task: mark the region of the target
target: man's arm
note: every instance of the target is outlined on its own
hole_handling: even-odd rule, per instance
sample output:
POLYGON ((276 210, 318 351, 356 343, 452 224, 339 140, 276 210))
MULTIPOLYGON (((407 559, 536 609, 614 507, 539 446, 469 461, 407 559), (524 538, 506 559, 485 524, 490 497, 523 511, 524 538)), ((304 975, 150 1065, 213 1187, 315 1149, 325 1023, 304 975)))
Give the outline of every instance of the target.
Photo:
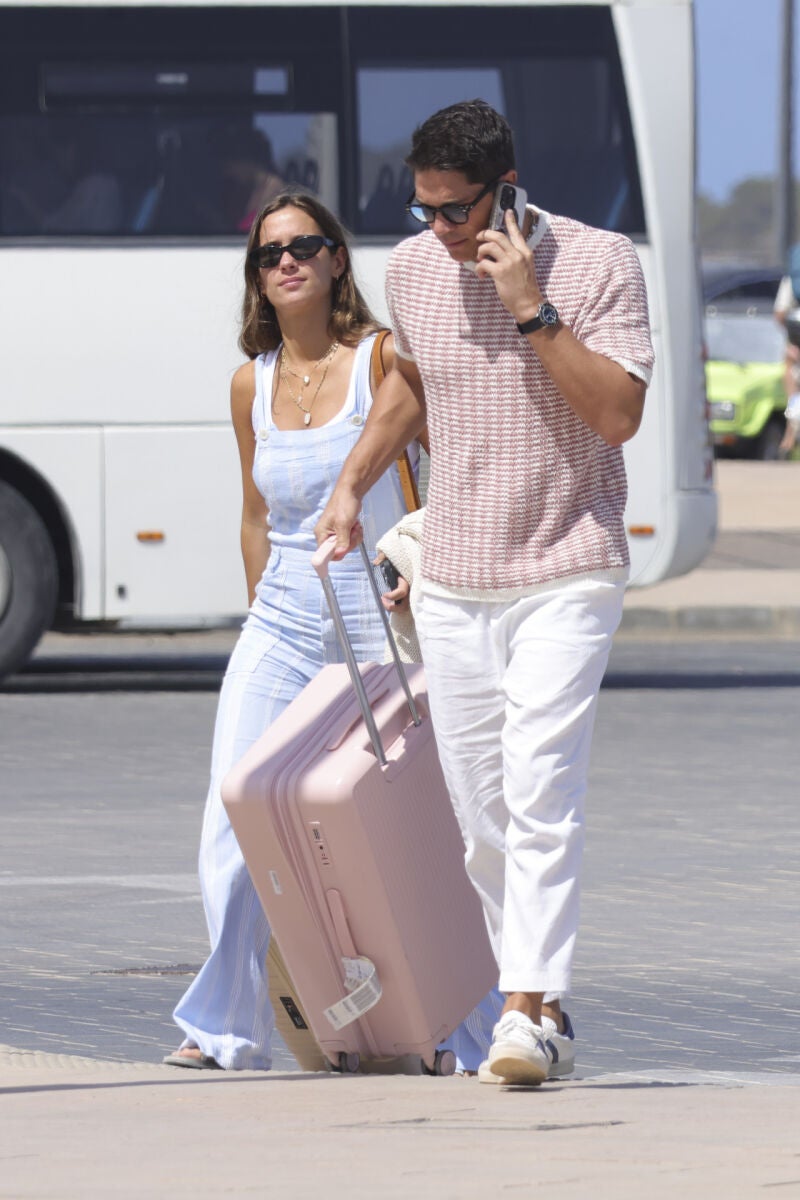
MULTIPOLYGON (((630 439, 638 430, 642 417, 646 385, 644 381, 631 375, 619 364, 604 355, 591 350, 576 338, 568 327, 561 324, 551 328, 545 327, 525 336, 560 393, 580 419, 610 445, 619 445, 630 439)), ((492 277, 501 301, 517 322, 522 324, 536 316, 544 297, 537 281, 533 254, 515 223, 512 212, 506 216, 508 234, 487 230, 479 235, 482 245, 478 254, 478 275, 492 277)))
MULTIPOLYGON (((610 445, 620 445, 634 436, 642 420, 646 386, 644 381, 631 375, 618 363, 604 355, 591 350, 578 340, 566 326, 560 324, 553 329, 545 329, 526 335, 545 369, 562 395, 579 418, 610 445)), ((531 315, 536 315, 538 304, 531 315)))
POLYGON ((361 540, 361 531, 358 516, 364 496, 410 442, 425 429, 426 413, 422 380, 414 363, 395 354, 394 363, 377 393, 362 434, 345 462, 335 488, 315 530, 318 544, 333 534, 337 540, 336 558, 341 558, 361 540))

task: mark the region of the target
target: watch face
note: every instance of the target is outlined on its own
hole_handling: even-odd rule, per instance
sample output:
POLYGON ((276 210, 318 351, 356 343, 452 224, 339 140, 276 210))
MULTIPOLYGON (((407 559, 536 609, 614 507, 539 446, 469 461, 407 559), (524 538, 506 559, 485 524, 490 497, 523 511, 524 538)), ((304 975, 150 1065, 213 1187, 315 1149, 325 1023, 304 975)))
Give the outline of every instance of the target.
POLYGON ((543 303, 540 307, 539 312, 539 316, 544 325, 550 326, 555 325, 558 321, 558 314, 555 306, 549 303, 543 303))

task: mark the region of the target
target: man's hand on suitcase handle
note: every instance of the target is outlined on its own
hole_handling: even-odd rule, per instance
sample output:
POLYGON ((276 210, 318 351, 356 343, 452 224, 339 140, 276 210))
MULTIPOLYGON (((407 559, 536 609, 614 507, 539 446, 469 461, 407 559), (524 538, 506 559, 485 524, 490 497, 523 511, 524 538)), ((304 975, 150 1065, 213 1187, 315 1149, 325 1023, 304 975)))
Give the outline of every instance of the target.
POLYGON ((357 547, 363 539, 363 528, 359 519, 360 503, 356 497, 345 493, 342 499, 338 487, 331 497, 314 531, 317 542, 321 547, 332 535, 335 539, 334 559, 338 560, 357 547))
MULTIPOLYGON (((323 542, 319 545, 317 550, 312 557, 312 565, 322 579, 327 577, 329 563, 338 557, 336 536, 332 534, 323 542)), ((408 597, 410 590, 410 585, 403 576, 397 575, 397 587, 391 591, 383 594, 381 598, 384 607, 388 609, 402 605, 408 597)), ((388 562, 385 555, 380 554, 375 561, 376 566, 383 561, 388 562)))

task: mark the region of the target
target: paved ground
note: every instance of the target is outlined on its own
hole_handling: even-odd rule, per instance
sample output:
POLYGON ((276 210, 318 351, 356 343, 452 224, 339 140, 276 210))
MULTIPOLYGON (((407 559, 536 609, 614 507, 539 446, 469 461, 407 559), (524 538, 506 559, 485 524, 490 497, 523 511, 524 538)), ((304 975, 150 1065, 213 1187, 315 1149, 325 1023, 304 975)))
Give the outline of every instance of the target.
MULTIPOLYGON (((590 784, 583 930, 576 965, 574 1001, 581 1040, 580 1075, 618 1072, 623 1045, 625 1070, 708 1070, 759 1075, 798 1071, 794 996, 800 989, 800 966, 780 953, 793 940, 800 874, 800 841, 786 834, 797 828, 795 760, 785 753, 787 705, 800 689, 800 644, 770 639, 709 642, 631 639, 617 644, 601 697, 590 784), (763 795, 770 795, 771 824, 763 828, 758 814, 763 795)), ((0 720, 5 736, 3 781, 7 797, 0 854, 0 985, 1 1041, 20 1049, 156 1063, 178 1038, 169 1014, 207 948, 194 864, 215 702, 214 685, 180 691, 168 672, 154 673, 147 689, 128 689, 126 670, 116 670, 113 690, 95 690, 93 680, 63 673, 64 690, 0 693, 0 720)), ((276 1067, 291 1068, 292 1060, 277 1048, 276 1067)))
POLYGON ((211 1200, 229 1196, 290 1197, 296 1200, 434 1197, 438 1200, 547 1195, 582 1200, 658 1200, 797 1196, 800 1185, 796 1132, 800 1124, 800 1089, 792 1087, 741 1088, 680 1081, 647 1082, 631 1076, 530 1090, 481 1088, 472 1082, 450 1079, 220 1076, 182 1079, 164 1069, 80 1067, 71 1070, 36 1067, 2 1072, 6 1095, 0 1097, 4 1146, 0 1194, 5 1200, 99 1200, 148 1197, 211 1200))
POLYGON ((719 529, 714 547, 701 566, 685 576, 646 588, 631 588, 627 594, 621 631, 622 635, 687 634, 738 636, 753 634, 793 638, 800 637, 800 463, 765 463, 728 460, 717 463, 717 488, 719 504, 719 529))
MULTIPOLYGON (((472 1081, 317 1077, 279 1069, 269 1075, 178 1073, 152 1063, 102 1060, 118 1052, 118 1020, 101 1020, 118 1005, 144 1053, 154 1019, 164 1020, 166 985, 179 992, 184 979, 128 969, 169 964, 174 921, 196 903, 193 873, 173 871, 165 897, 166 847, 151 842, 144 871, 137 842, 149 825, 143 813, 118 831, 108 810, 106 837, 118 840, 138 866, 122 881, 80 832, 81 798, 70 790, 76 747, 69 722, 104 721, 104 690, 119 690, 119 674, 106 655, 137 656, 140 691, 150 693, 169 672, 181 694, 160 732, 186 737, 170 788, 206 767, 198 712, 213 709, 212 689, 233 634, 226 631, 169 641, 135 633, 111 640, 46 639, 34 670, 9 683, 5 702, 23 704, 41 687, 64 692, 58 720, 38 731, 59 802, 37 814, 37 836, 63 846, 66 858, 50 927, 29 943, 28 972, 39 970, 40 994, 6 992, 7 1043, 0 1051, 0 1198, 289 1196, 484 1197, 547 1191, 568 1198, 715 1197, 800 1196, 800 1054, 796 920, 800 874, 795 751, 800 669, 800 471, 795 464, 719 464, 723 527, 711 558, 689 577, 630 595, 598 720, 630 732, 630 783, 620 790, 620 754, 599 728, 592 794, 615 793, 616 807, 595 803, 591 838, 604 850, 589 857, 577 996, 586 1048, 577 1080, 532 1091, 481 1088, 472 1081), (56 998, 105 958, 101 1011, 76 1013, 67 1057, 62 1031, 47 1023, 56 998), (655 631, 664 641, 653 653, 674 682, 666 703, 655 707, 647 677, 630 686, 640 640, 655 631), (58 938, 76 914, 72 877, 96 877, 83 940, 58 961, 58 938), (709 770, 708 756, 679 731, 702 713, 705 728, 732 747, 727 771, 709 770), (737 646, 703 684, 691 641, 676 643, 675 630, 737 646), (736 753, 756 724, 761 752, 736 753), (91 933, 93 925, 119 931, 117 948, 91 933), (745 640, 770 638, 770 663, 745 640), (648 762, 647 787, 639 787, 636 761, 648 762), (691 782, 675 803, 675 779, 691 782)), ((128 672, 128 738, 103 749, 115 787, 139 787, 148 761, 136 739, 147 726, 134 676, 128 672)), ((6 929, 25 932, 24 887, 14 900, 0 883, 6 929)), ((20 838, 13 874, 36 879, 37 842, 20 838)), ((189 919, 184 944, 202 949, 202 933, 189 919)), ((5 769, 4 821, 16 812, 5 769)))

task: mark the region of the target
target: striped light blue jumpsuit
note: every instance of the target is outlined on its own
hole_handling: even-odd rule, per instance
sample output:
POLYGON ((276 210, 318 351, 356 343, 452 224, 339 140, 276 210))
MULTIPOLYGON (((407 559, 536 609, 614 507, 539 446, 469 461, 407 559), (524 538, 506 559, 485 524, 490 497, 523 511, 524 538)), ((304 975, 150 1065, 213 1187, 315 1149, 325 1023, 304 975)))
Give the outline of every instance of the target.
MULTIPOLYGON (((213 743, 210 784, 204 816, 199 857, 200 881, 211 946, 210 956, 174 1010, 174 1018, 185 1034, 184 1046, 195 1046, 225 1069, 268 1069, 271 1065, 270 1041, 274 1023, 268 992, 265 964, 270 932, 221 800, 220 788, 223 777, 325 664, 343 659, 318 577, 309 562, 316 547, 314 531, 349 451, 358 439, 371 404, 369 337, 358 346, 345 404, 336 417, 323 427, 289 431, 277 429, 271 419, 271 397, 277 351, 257 358, 253 425, 256 441, 253 476, 269 510, 270 555, 246 621, 227 668, 220 695, 213 743)), ((385 632, 359 554, 330 566, 333 581, 358 660, 383 661, 385 632)), ((373 558, 378 537, 406 513, 397 471, 392 467, 367 495, 361 516, 365 542, 373 558)), ((477 1066, 496 1016, 494 1003, 483 1019, 476 1009, 449 1043, 470 1070, 477 1066), (465 1029, 467 1025, 480 1036, 478 1045, 465 1029)))

